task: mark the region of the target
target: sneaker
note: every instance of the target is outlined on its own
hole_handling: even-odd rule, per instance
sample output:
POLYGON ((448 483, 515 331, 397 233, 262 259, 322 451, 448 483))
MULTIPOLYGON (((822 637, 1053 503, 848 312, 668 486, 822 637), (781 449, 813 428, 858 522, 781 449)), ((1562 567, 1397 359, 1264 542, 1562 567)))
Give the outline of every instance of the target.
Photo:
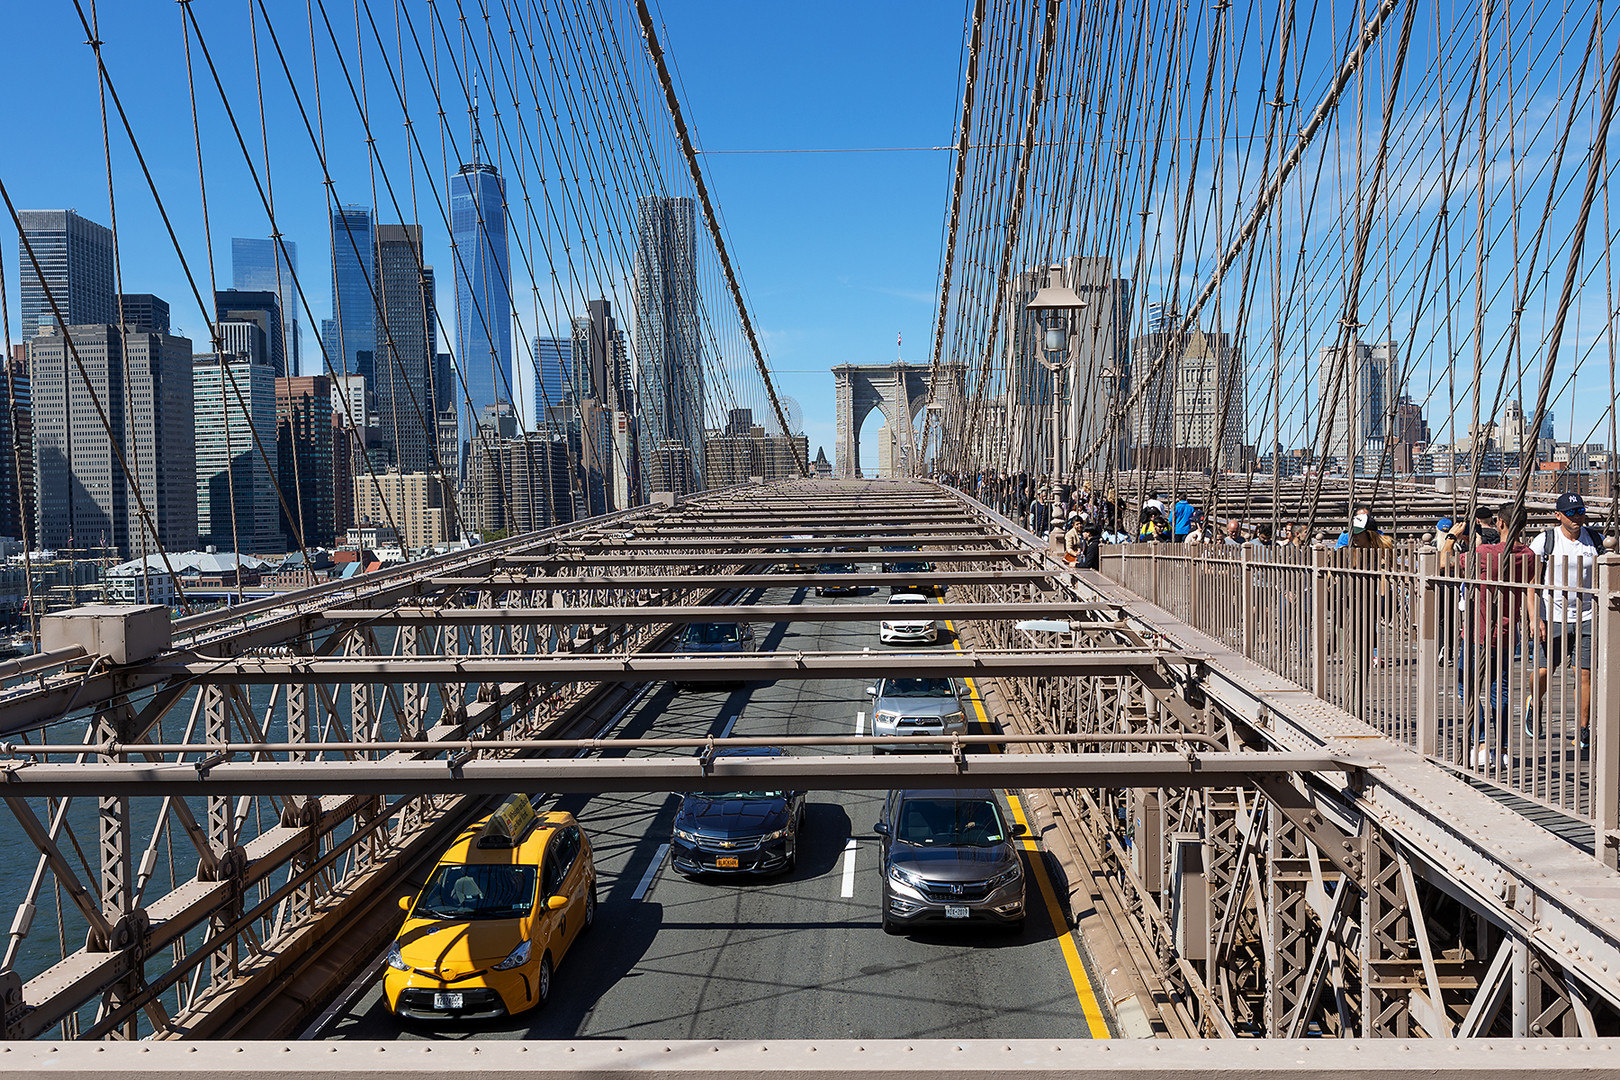
POLYGON ((1535 718, 1534 710, 1531 704, 1527 703, 1525 707, 1524 714, 1523 728, 1526 735, 1532 738, 1538 738, 1540 734, 1535 718))
POLYGON ((1474 757, 1474 764, 1476 768, 1484 769, 1490 766, 1491 760, 1491 754, 1483 744, 1477 747, 1474 757))
POLYGON ((1579 731, 1578 737, 1574 737, 1570 740, 1572 745, 1576 745, 1580 751, 1584 753, 1590 749, 1590 741, 1589 730, 1583 726, 1579 731))

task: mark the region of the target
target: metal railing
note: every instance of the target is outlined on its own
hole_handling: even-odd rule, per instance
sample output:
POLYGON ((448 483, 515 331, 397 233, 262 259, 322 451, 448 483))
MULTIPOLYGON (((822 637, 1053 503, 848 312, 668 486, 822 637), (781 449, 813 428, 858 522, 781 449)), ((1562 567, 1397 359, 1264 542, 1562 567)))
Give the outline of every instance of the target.
POLYGON ((1527 800, 1520 810, 1581 844, 1591 840, 1600 859, 1614 865, 1620 779, 1620 639, 1620 555, 1599 558, 1589 584, 1550 589, 1543 581, 1581 581, 1575 565, 1544 567, 1532 557, 1464 559, 1444 570, 1430 548, 1352 549, 1165 544, 1109 546, 1103 552, 1102 573, 1197 629, 1436 761, 1527 800))

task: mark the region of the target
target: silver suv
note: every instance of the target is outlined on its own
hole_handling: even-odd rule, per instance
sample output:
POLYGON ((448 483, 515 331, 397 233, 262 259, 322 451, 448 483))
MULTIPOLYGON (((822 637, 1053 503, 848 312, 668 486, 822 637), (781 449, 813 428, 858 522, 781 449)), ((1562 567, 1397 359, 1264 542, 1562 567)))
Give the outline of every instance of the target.
POLYGON ((1015 931, 1022 927, 1026 910, 1025 872, 1014 838, 1025 833, 1022 825, 1007 826, 993 792, 987 789, 969 790, 902 790, 889 792, 882 817, 873 827, 882 839, 882 926, 886 933, 897 934, 918 923, 937 921, 989 921, 1015 931))
MULTIPOLYGON (((967 734, 965 705, 952 678, 885 678, 865 690, 872 699, 872 735, 877 736, 906 736, 967 734)), ((920 749, 942 752, 948 748, 938 743, 921 744, 920 749)), ((874 746, 874 754, 887 749, 879 744, 874 746)))

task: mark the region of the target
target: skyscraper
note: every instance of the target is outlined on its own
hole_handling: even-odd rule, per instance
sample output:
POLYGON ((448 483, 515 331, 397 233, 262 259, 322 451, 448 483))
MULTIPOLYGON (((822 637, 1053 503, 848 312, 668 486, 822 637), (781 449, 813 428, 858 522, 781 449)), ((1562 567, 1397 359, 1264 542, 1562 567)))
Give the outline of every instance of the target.
POLYGON ((111 230, 70 210, 20 210, 21 232, 19 239, 20 291, 23 341, 30 341, 38 334, 40 325, 57 322, 51 303, 53 297, 67 326, 116 323, 116 297, 114 289, 114 250, 111 230))
POLYGON ((33 422, 27 346, 19 342, 6 359, 0 386, 0 536, 33 541, 36 497, 33 422))
POLYGON ((482 145, 478 126, 476 90, 472 113, 472 161, 463 164, 450 183, 452 241, 455 261, 456 348, 471 404, 460 400, 464 430, 470 438, 482 409, 499 401, 511 401, 511 336, 510 273, 504 181, 494 165, 481 161, 482 145))
POLYGON ((257 342, 262 334, 254 323, 218 323, 222 352, 198 354, 193 363, 197 528, 202 543, 224 550, 260 555, 286 551, 279 506, 275 377, 258 348, 234 349, 228 344, 247 338, 257 342), (239 337, 237 328, 249 331, 239 337))
POLYGON ((440 472, 435 460, 436 426, 433 410, 433 270, 422 263, 422 226, 415 224, 377 226, 377 292, 382 319, 377 328, 377 358, 373 393, 384 440, 394 445, 394 461, 402 472, 440 472))
POLYGON ((191 340, 166 334, 120 330, 111 324, 67 327, 73 345, 52 327, 34 338, 29 351, 38 490, 35 541, 41 548, 114 547, 125 557, 141 558, 163 548, 179 552, 193 547, 197 538, 191 340), (104 427, 92 404, 74 358, 75 352, 108 419, 104 427), (120 455, 141 489, 138 499, 120 461, 120 455), (157 536, 142 524, 140 509, 143 501, 157 536))
POLYGON ((1345 354, 1336 347, 1321 348, 1318 359, 1318 406, 1321 424, 1316 437, 1319 446, 1345 471, 1379 473, 1392 416, 1392 395, 1397 349, 1394 341, 1370 345, 1355 341, 1345 354))
POLYGON ((535 337, 532 347, 532 356, 535 373, 534 386, 534 402, 535 430, 542 430, 547 426, 549 408, 563 405, 572 399, 570 363, 572 348, 572 338, 535 337))
POLYGON ((658 452, 659 467, 654 470, 650 457, 647 474, 670 482, 670 490, 694 490, 702 485, 698 472, 703 463, 704 387, 696 275, 695 200, 685 197, 644 196, 638 199, 638 241, 635 265, 635 313, 640 439, 646 453, 658 452), (694 475, 677 479, 669 471, 684 461, 694 475))
POLYGON ((131 329, 167 334, 171 332, 170 309, 166 301, 152 294, 122 294, 116 299, 125 325, 131 329))
POLYGON ((376 300, 372 291, 375 274, 375 240, 371 208, 357 205, 335 207, 332 213, 331 234, 333 277, 333 316, 329 333, 323 333, 323 342, 331 362, 339 374, 361 374, 366 376, 368 387, 372 386, 376 336, 375 320, 376 300))
POLYGON ((281 353, 285 358, 285 371, 278 374, 297 375, 301 369, 300 316, 301 303, 294 278, 297 268, 297 248, 295 242, 283 241, 284 255, 279 251, 276 241, 270 238, 239 238, 232 238, 232 284, 234 290, 254 292, 274 291, 279 298, 283 335, 281 353))
POLYGON ((282 525, 289 551, 298 548, 300 541, 307 547, 332 545, 336 532, 336 492, 351 485, 345 468, 336 470, 343 455, 334 456, 333 398, 331 381, 324 375, 279 378, 275 382, 277 429, 277 454, 280 488, 286 507, 280 508, 282 525))
POLYGON ((216 322, 250 322, 258 326, 263 333, 266 359, 275 377, 283 377, 287 372, 284 329, 279 295, 273 291, 259 291, 224 290, 215 292, 216 322))
POLYGON ((1130 418, 1134 463, 1137 468, 1237 469, 1242 467, 1246 406, 1240 350, 1231 343, 1229 334, 1202 331, 1195 328, 1182 335, 1169 331, 1138 336, 1131 344, 1140 377, 1147 380, 1134 417, 1130 418), (1157 373, 1148 375, 1154 364, 1159 364, 1157 373))

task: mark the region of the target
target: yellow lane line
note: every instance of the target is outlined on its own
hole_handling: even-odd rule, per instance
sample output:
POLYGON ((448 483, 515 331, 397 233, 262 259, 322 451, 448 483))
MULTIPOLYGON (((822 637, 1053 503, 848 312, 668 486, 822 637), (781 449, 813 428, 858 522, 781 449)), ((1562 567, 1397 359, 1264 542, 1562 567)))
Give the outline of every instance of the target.
MULTIPOLYGON (((1031 854, 1029 861, 1053 929, 1058 932, 1059 944, 1091 1037, 1095 1039, 1106 1039, 1111 1037, 1103 1012, 1080 955, 1073 933, 1069 929, 1039 847, 1019 799, 1010 792, 1005 792, 1015 820, 1019 824, 1025 826, 1026 834, 1022 839, 1025 850, 1031 854)), ((969 677, 965 679, 980 730, 986 734, 994 734, 975 681, 969 677)), ((952 635, 953 648, 961 652, 961 646, 950 621, 946 620, 945 625, 952 635)), ((999 752, 999 747, 991 747, 992 752, 999 752)))

